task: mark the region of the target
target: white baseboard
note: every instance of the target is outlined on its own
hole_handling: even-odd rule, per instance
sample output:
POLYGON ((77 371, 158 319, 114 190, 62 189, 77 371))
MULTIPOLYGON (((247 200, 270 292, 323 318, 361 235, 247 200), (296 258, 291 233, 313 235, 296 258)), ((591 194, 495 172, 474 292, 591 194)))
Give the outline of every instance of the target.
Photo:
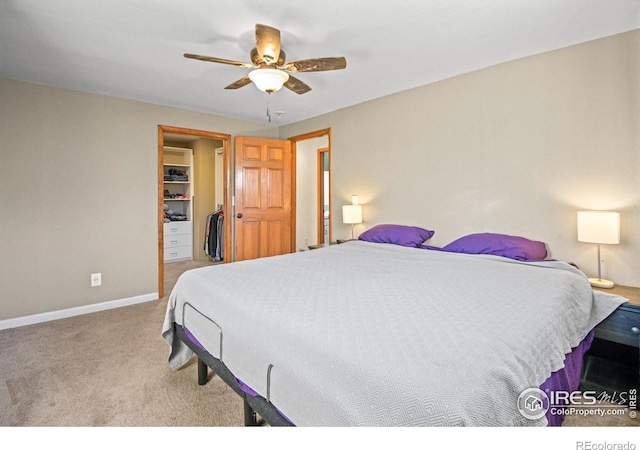
POLYGON ((0 330, 14 328, 76 316, 82 315, 105 310, 118 308, 159 299, 158 293, 150 293, 133 297, 110 301, 67 309, 37 314, 9 319, 4 320, 0 320, 0 330))

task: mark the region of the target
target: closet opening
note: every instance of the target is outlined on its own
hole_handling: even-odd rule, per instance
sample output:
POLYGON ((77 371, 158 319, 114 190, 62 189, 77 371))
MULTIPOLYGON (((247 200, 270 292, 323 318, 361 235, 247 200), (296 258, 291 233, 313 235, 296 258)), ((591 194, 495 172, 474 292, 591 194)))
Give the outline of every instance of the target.
POLYGON ((159 126, 158 135, 158 206, 159 210, 158 233, 158 267, 159 295, 163 298, 166 265, 183 261, 192 261, 204 264, 219 264, 231 259, 224 256, 229 255, 230 228, 228 222, 224 220, 228 202, 230 169, 229 165, 230 135, 220 133, 166 126, 159 126))

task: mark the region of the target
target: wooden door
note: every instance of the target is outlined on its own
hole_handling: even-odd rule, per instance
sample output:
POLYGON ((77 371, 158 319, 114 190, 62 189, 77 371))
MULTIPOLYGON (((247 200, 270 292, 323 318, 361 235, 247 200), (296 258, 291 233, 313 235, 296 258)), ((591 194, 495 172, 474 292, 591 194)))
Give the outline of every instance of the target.
POLYGON ((292 252, 292 154, 290 141, 245 137, 236 137, 235 142, 236 155, 235 162, 235 261, 246 260, 292 252))

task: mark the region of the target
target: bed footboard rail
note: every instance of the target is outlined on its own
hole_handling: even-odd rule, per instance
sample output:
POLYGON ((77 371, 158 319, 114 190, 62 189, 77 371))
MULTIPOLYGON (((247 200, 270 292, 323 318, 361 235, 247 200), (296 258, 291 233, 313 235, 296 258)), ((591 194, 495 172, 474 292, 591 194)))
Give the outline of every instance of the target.
POLYGON ((254 426, 258 425, 257 414, 267 423, 271 426, 293 426, 273 405, 261 396, 253 396, 246 393, 241 387, 233 373, 229 370, 225 364, 197 345, 190 340, 183 327, 174 323, 175 332, 176 336, 190 348, 195 353, 198 358, 198 363, 197 367, 198 375, 198 385, 205 385, 208 381, 208 367, 237 393, 243 399, 244 407, 244 418, 245 426, 254 426))

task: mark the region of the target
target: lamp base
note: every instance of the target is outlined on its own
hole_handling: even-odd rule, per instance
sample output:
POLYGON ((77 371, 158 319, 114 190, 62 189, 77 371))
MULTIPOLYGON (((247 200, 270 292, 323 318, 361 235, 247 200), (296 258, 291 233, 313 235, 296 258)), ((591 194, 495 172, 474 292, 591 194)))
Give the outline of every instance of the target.
POLYGON ((595 278, 589 278, 588 280, 593 287, 604 288, 609 289, 614 287, 614 283, 611 281, 603 279, 595 278))

